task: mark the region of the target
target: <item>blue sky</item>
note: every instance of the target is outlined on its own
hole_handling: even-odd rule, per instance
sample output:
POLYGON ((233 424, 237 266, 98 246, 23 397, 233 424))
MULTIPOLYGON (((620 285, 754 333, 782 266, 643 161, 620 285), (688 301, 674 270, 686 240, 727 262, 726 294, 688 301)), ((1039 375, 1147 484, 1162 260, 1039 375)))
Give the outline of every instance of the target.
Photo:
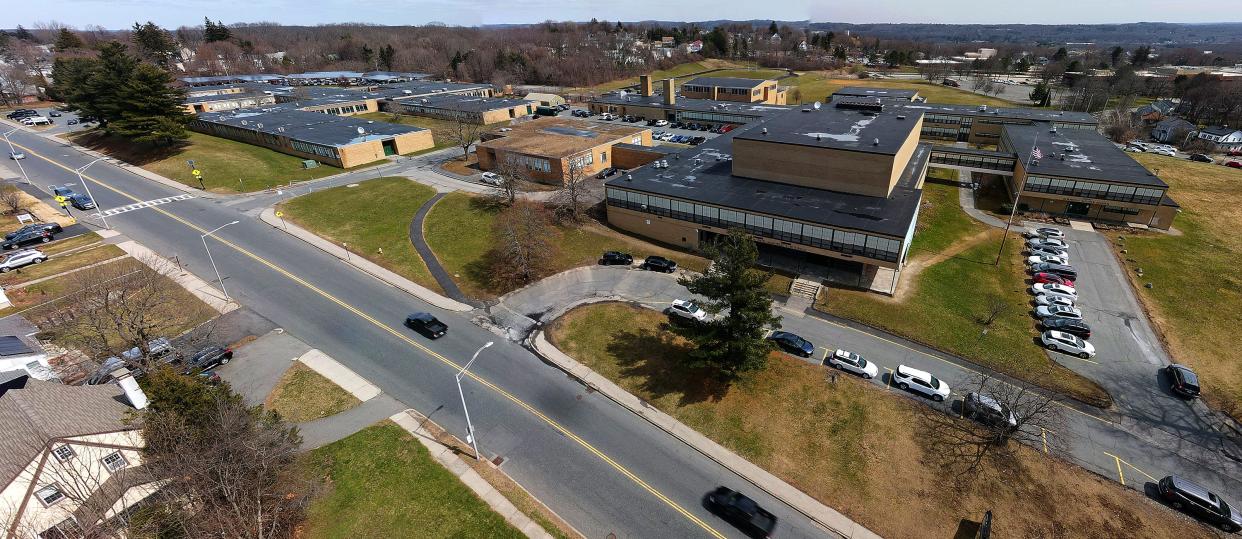
POLYGON ((833 2, 826 0, 784 0, 774 5, 763 2, 732 0, 697 1, 639 0, 311 0, 57 0, 53 2, 14 0, 5 9, 3 25, 11 27, 20 24, 30 27, 39 22, 56 21, 77 27, 95 24, 114 29, 130 26, 133 22, 151 20, 166 28, 200 24, 204 15, 226 23, 270 21, 293 25, 348 22, 387 24, 423 24, 434 21, 455 25, 539 22, 543 20, 638 20, 771 19, 845 22, 1032 23, 1052 24, 1151 21, 1186 22, 1219 22, 1221 1, 1185 0, 1176 3, 1165 0, 1061 0, 1023 1, 1003 0, 880 0, 833 2))

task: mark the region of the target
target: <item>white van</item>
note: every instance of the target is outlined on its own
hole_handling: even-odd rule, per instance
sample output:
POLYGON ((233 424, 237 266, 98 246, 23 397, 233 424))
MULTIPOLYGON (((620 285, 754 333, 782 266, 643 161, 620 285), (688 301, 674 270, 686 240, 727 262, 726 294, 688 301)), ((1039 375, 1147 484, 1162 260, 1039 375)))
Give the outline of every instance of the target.
POLYGON ((25 118, 21 121, 23 125, 31 126, 36 125, 51 125, 52 123, 50 119, 46 117, 42 116, 34 116, 25 118))

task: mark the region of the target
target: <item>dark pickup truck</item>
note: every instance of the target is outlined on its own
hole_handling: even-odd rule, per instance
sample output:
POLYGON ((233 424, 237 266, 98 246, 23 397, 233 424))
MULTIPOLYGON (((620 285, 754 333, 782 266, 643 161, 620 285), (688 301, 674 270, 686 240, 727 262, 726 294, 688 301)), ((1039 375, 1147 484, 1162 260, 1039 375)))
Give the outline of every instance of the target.
POLYGON ((769 538, 776 527, 776 516, 761 507, 754 501, 742 494, 726 487, 721 486, 707 495, 707 501, 710 509, 716 514, 732 524, 749 537, 756 538, 769 538))

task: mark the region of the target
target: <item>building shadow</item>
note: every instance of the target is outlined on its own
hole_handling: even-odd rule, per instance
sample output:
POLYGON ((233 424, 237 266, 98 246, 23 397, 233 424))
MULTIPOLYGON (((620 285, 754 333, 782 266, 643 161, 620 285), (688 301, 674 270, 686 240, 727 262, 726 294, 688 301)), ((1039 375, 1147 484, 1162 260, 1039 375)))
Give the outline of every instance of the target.
POLYGON ((653 331, 645 328, 617 333, 606 346, 606 351, 618 360, 620 377, 640 380, 637 390, 655 400, 671 395, 680 395, 679 405, 683 406, 708 401, 714 401, 722 399, 730 385, 711 370, 688 366, 690 348, 676 342, 676 337, 663 326, 660 331, 653 331))

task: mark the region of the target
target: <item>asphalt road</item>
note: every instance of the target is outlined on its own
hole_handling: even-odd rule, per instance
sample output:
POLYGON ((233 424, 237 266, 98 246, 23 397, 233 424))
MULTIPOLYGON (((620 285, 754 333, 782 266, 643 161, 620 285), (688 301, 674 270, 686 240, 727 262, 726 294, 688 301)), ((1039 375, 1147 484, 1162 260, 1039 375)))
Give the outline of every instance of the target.
MULTIPOLYGON (((521 347, 485 331, 458 314, 440 311, 339 261, 257 220, 257 207, 240 212, 234 200, 194 198, 109 216, 110 226, 166 256, 176 256, 185 268, 207 281, 216 278, 203 248, 202 233, 238 219, 207 241, 230 296, 306 342, 328 353, 402 402, 430 417, 464 440, 467 432, 452 375, 487 340, 497 344, 482 354, 464 385, 480 446, 488 458, 501 458, 508 474, 589 537, 742 537, 737 531, 702 507, 702 496, 720 484, 744 490, 779 517, 779 537, 820 537, 826 534, 811 521, 625 409, 571 381, 521 347), (433 312, 452 328, 447 336, 432 343, 400 327, 405 314, 416 309, 433 312)), ((23 163, 38 187, 77 182, 72 170, 93 160, 70 147, 24 131, 11 136, 30 157, 23 163)), ((102 210, 181 193, 102 161, 86 171, 92 193, 102 210)))

